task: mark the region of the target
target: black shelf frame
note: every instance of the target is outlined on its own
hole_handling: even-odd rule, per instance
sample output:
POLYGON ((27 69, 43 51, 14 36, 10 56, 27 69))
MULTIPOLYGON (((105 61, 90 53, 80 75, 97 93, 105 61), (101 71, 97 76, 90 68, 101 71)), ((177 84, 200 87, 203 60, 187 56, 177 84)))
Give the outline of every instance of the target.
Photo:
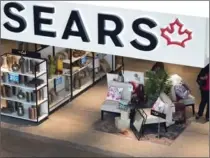
MULTIPOLYGON (((44 120, 48 119, 49 113, 49 107, 48 86, 48 82, 46 82, 46 85, 42 86, 41 90, 42 89, 46 87, 47 87, 47 96, 46 101, 41 102, 38 106, 38 93, 37 95, 38 90, 37 88, 38 86, 36 82, 35 85, 35 90, 31 90, 34 91, 36 94, 36 106, 35 104, 37 116, 36 121, 30 120, 30 118, 26 119, 19 117, 15 117, 7 115, 4 115, 0 110, 2 116, 9 117, 15 119, 20 119, 25 121, 28 122, 37 123, 35 124, 42 122, 44 120), (47 117, 39 121, 39 114, 40 116, 39 110, 39 106, 46 102, 48 102, 47 106, 48 108, 47 113, 47 117)), ((36 79, 44 75, 46 75, 46 79, 48 78, 47 74, 47 64, 45 59, 38 58, 33 56, 34 55, 29 55, 32 53, 27 54, 27 51, 12 49, 12 53, 5 53, 1 55, 0 56, 1 58, 8 55, 22 57, 30 58, 31 60, 35 59, 43 60, 40 62, 35 64, 35 70, 34 77, 32 77, 36 79), (37 71, 41 64, 44 64, 45 62, 46 72, 43 73, 39 75, 36 74, 40 72, 37 72, 37 71), (13 53, 14 52, 16 53, 13 53), (25 53, 22 53, 23 52, 25 53)), ((6 73, 15 73, 20 75, 27 76, 27 74, 25 74, 25 75, 21 73, 21 74, 11 71, 6 73)), ((4 72, 0 71, 1 73, 5 73, 4 72)), ((34 74, 29 74, 32 75, 34 74)), ((0 108, 1 110, 1 106, 0 108)), ((0 69, 1 70, 1 67, 0 69)), ((45 97, 44 98, 45 100, 45 97)))
MULTIPOLYGON (((49 115, 53 113, 61 107, 65 105, 70 102, 78 96, 87 91, 87 90, 95 85, 103 79, 106 75, 101 76, 100 78, 96 80, 95 63, 95 53, 93 52, 89 52, 92 53, 92 82, 90 85, 83 89, 78 93, 74 95, 73 80, 73 76, 72 63, 73 65, 72 56, 73 54, 72 49, 65 49, 64 47, 64 50, 67 50, 68 55, 70 56, 69 65, 70 82, 69 86, 70 84, 69 90, 70 88, 70 94, 67 94, 70 96, 68 100, 65 101, 61 104, 62 101, 57 102, 53 107, 55 106, 57 108, 53 108, 53 110, 51 110, 52 106, 50 109, 49 92, 49 86, 48 82, 49 76, 48 70, 47 59, 44 59, 40 57, 35 56, 35 58, 31 53, 26 56, 27 57, 37 59, 41 59, 43 60, 40 64, 35 66, 35 71, 36 71, 38 66, 44 62, 46 62, 46 72, 42 74, 39 76, 36 74, 35 73, 35 78, 37 78, 45 74, 46 73, 47 73, 46 76, 47 82, 46 80, 46 85, 41 88, 47 87, 47 94, 48 110, 48 114, 47 112, 48 117, 40 121, 39 120, 38 116, 36 122, 36 123, 40 124, 41 123, 49 117, 49 115), (58 105, 59 104, 61 105, 58 105)), ((112 55, 112 62, 111 69, 111 73, 124 69, 124 59, 122 56, 122 62, 121 66, 116 69, 117 67, 116 59, 114 63, 114 57, 116 57, 112 55), (114 64, 115 62, 115 66, 114 64)), ((38 53, 39 55, 38 51, 43 50, 43 49, 48 47, 49 46, 45 46, 40 49, 37 49, 37 45, 35 43, 35 53, 38 53)), ((52 45, 52 50, 51 54, 54 58, 56 56, 55 49, 54 45, 53 47, 52 45)), ((38 109, 37 92, 36 94, 36 103, 37 115, 38 113, 38 109)), ((54 86, 55 84, 56 80, 54 77, 54 86)), ((19 56, 25 56, 21 54, 20 54, 19 56)), ((58 76, 64 76, 64 74, 60 75, 58 76)), ((28 121, 32 122, 30 120, 26 120, 24 121, 28 121)), ((37 90, 37 84, 36 86, 36 92, 37 90)), ((81 58, 82 59, 77 59, 79 60, 83 59, 81 58)), ((65 98, 67 95, 64 97, 65 98)), ((20 49, 19 51, 21 51, 20 49)), ((16 53, 15 55, 17 55, 16 53)), ((77 73, 79 73, 78 71, 77 73)), ((34 123, 33 121, 32 123, 34 123)))
MULTIPOLYGON (((85 92, 99 82, 107 75, 102 76, 97 80, 96 81, 95 70, 95 54, 94 52, 90 52, 92 55, 92 83, 90 85, 83 89, 78 93, 74 95, 73 78, 74 74, 72 68, 73 60, 72 62, 73 50, 75 49, 70 49, 64 48, 67 52, 70 57, 69 60, 69 65, 70 85, 69 90, 70 88, 70 95, 69 100, 67 100, 61 104, 59 103, 63 101, 61 101, 54 105, 56 108, 52 109, 54 110, 49 110, 50 114, 53 113, 61 107, 70 102, 78 96, 85 92), (59 104, 61 105, 58 105, 59 104)), ((116 71, 121 71, 122 69, 124 70, 124 59, 122 56, 122 65, 117 69, 116 70, 117 66, 115 61, 115 66, 114 65, 114 57, 116 57, 112 55, 112 59, 111 72, 112 73, 116 71), (114 66, 115 67, 115 71, 114 68, 114 66)), ((50 53, 54 56, 56 56, 55 49, 54 45, 53 47, 52 45, 52 53, 50 53)), ((83 58, 77 60, 77 61, 82 59, 83 58)), ((62 77, 64 75, 63 73, 62 77)), ((77 73, 79 73, 78 71, 77 73)))

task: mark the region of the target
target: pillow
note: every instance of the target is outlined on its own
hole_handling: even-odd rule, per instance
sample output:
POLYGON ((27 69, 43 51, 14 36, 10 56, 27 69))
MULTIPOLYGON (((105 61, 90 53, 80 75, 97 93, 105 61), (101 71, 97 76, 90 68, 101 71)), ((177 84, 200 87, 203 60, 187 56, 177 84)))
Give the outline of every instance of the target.
POLYGON ((173 104, 170 98, 169 99, 169 95, 168 97, 165 93, 161 93, 160 96, 161 100, 165 103, 169 105, 172 105, 173 104))
POLYGON ((172 85, 176 85, 181 83, 182 81, 182 79, 179 75, 175 74, 170 76, 170 80, 172 83, 172 85))
POLYGON ((123 88, 113 87, 115 86, 110 86, 108 89, 107 98, 106 99, 108 100, 119 101, 123 98, 122 97, 123 88))
POLYGON ((174 88, 175 92, 178 97, 178 98, 183 99, 189 98, 188 97, 190 93, 189 89, 184 85, 182 84, 178 84, 174 86, 174 88))
POLYGON ((162 113, 163 113, 165 108, 165 104, 160 98, 160 96, 154 104, 152 108, 152 110, 162 113))

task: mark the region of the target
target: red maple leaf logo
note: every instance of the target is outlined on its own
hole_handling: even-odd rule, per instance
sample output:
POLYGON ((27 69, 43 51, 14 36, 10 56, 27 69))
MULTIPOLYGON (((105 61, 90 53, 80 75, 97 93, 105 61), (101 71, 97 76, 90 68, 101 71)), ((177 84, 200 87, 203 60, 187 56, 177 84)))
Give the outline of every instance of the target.
POLYGON ((178 20, 180 19, 176 19, 173 23, 170 23, 168 27, 159 29, 161 30, 161 36, 167 40, 167 45, 176 45, 180 46, 184 48, 185 46, 185 42, 186 42, 192 39, 192 32, 186 29, 183 31, 182 32, 183 24, 178 20), (178 27, 178 33, 180 36, 186 34, 187 36, 184 40, 180 42, 181 41, 173 41, 167 34, 166 36, 166 32, 170 33, 170 34, 174 33, 175 29, 174 28, 176 24, 178 27))

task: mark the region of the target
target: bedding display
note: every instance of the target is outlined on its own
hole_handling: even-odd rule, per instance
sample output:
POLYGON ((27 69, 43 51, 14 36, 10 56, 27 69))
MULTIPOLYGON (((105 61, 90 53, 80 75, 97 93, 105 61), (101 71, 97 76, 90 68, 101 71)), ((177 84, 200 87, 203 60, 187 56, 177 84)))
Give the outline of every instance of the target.
MULTIPOLYGON (((167 128, 177 123, 185 123, 186 118, 185 111, 186 106, 192 106, 193 102, 190 104, 186 101, 190 102, 189 97, 191 96, 190 92, 190 88, 183 81, 180 76, 176 75, 171 75, 171 76, 163 74, 165 78, 157 83, 166 82, 165 87, 160 87, 159 92, 157 98, 151 106, 151 109, 144 105, 147 104, 148 99, 144 90, 145 86, 150 86, 147 82, 151 82, 147 77, 145 78, 143 72, 125 71, 121 71, 121 73, 107 73, 107 82, 108 90, 106 99, 101 106, 101 118, 103 121, 105 112, 112 113, 116 113, 120 114, 120 117, 115 117, 115 125, 119 130, 123 131, 131 127, 132 130, 138 139, 140 139, 146 125, 153 124, 164 124, 165 132, 167 132, 167 128), (127 97, 130 96, 126 101, 125 102, 125 97, 127 97), (174 95, 172 95, 171 94, 172 90, 174 95), (129 127, 128 122, 130 122, 130 126, 129 127), (177 98, 172 98, 174 96, 177 98)), ((155 91, 154 87, 150 87, 151 88, 155 91)), ((147 87, 148 92, 149 91, 149 87, 147 87)), ((154 73, 156 73, 160 70, 158 70, 154 73)), ((156 82, 156 80, 152 81, 152 82, 156 82)))

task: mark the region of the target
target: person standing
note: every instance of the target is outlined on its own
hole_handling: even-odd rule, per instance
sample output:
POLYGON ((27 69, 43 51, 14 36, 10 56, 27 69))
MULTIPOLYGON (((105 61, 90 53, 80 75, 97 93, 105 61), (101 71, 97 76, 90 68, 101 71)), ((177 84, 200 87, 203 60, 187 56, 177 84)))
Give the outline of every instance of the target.
POLYGON ((201 101, 199 106, 199 110, 197 114, 196 115, 196 119, 198 119, 202 116, 206 105, 207 105, 206 117, 206 121, 209 121, 209 63, 206 67, 201 70, 197 78, 197 83, 199 84, 201 93, 201 101))
POLYGON ((151 70, 151 71, 155 71, 155 72, 161 69, 162 70, 164 70, 164 64, 161 62, 156 62, 153 66, 151 70))

